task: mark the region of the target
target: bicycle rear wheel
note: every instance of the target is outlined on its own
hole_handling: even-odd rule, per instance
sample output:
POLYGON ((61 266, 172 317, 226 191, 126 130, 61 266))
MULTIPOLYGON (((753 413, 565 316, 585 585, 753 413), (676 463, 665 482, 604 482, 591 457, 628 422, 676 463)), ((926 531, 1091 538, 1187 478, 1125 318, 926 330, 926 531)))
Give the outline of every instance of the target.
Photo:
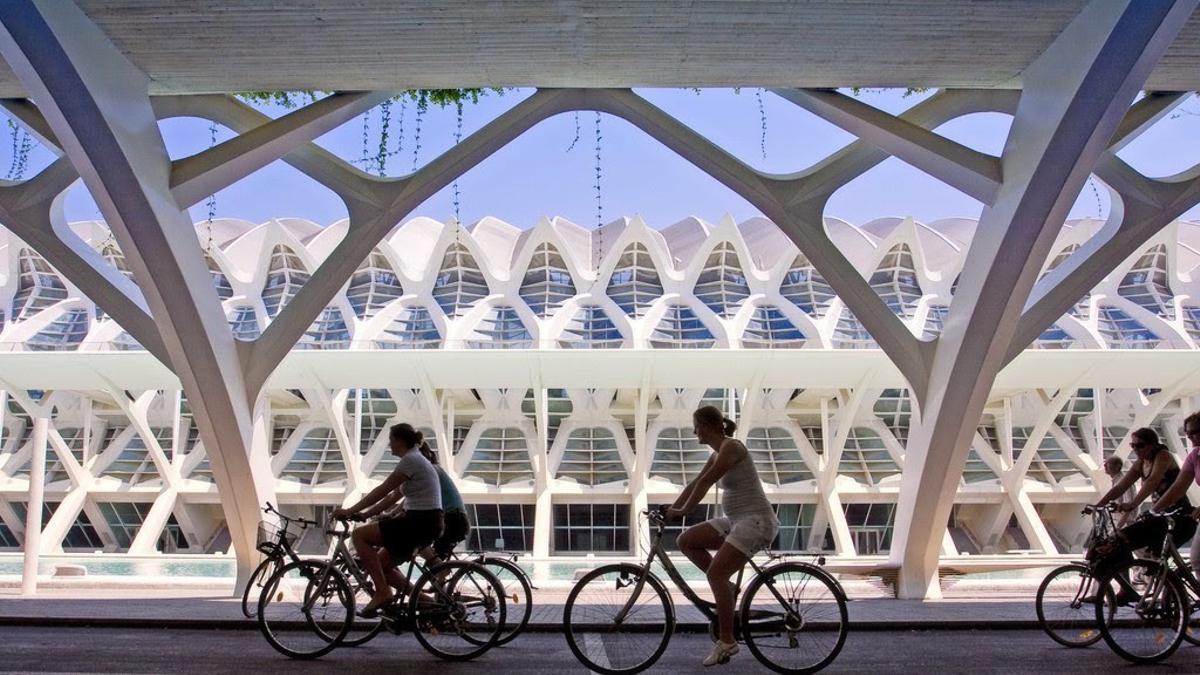
POLYGON ((812 673, 824 668, 837 657, 844 645, 848 627, 848 614, 844 592, 835 580, 820 568, 804 563, 782 563, 768 568, 753 580, 745 592, 740 608, 741 632, 748 648, 762 664, 779 673, 812 673))
POLYGON ((500 581, 504 589, 506 608, 506 619, 504 627, 497 642, 497 646, 509 643, 525 630, 532 616, 532 587, 527 575, 517 564, 509 560, 483 557, 475 561, 482 565, 500 581))
POLYGON ((319 657, 337 647, 347 634, 354 618, 354 596, 343 576, 324 563, 313 561, 300 561, 287 564, 276 572, 264 586, 258 605, 258 624, 265 638, 278 651, 292 658, 307 659, 319 657))
POLYGON ((639 588, 638 580, 643 574, 643 567, 631 564, 610 564, 593 570, 578 581, 569 593, 564 609, 563 625, 569 648, 580 662, 591 670, 606 675, 636 673, 651 667, 663 655, 674 629, 675 618, 671 601, 661 581, 649 572, 645 572, 645 583, 639 588))
MULTIPOLYGON (((1094 603, 1103 586, 1092 577, 1089 567, 1080 563, 1071 563, 1054 569, 1044 579, 1038 589, 1036 600, 1036 611, 1040 626, 1053 640, 1067 647, 1075 648, 1091 646, 1100 640, 1102 636, 1097 624, 1094 603)), ((1110 601, 1105 605, 1110 609, 1106 614, 1106 621, 1111 621, 1116 604, 1110 601)))
POLYGON ((1129 661, 1141 664, 1155 663, 1169 657, 1182 642, 1188 607, 1188 600, 1177 578, 1163 571, 1157 562, 1148 560, 1136 560, 1119 567, 1112 576, 1103 582, 1107 591, 1095 608, 1096 618, 1105 641, 1117 654, 1129 661), (1103 618, 1110 610, 1115 612, 1112 621, 1105 623, 1103 618), (1122 578, 1129 586, 1122 595, 1122 578))
POLYGON ((417 639, 428 652, 444 660, 463 661, 478 657, 496 644, 504 627, 506 616, 503 585, 481 565, 465 561, 450 561, 436 566, 423 574, 416 584, 409 602, 409 613, 412 618, 417 639))

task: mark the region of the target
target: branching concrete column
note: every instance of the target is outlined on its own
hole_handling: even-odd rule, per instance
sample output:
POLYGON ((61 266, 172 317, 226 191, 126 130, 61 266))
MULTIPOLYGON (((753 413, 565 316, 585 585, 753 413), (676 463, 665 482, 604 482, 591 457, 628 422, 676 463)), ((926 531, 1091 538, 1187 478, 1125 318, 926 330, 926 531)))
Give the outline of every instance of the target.
POLYGON ((973 435, 997 374, 1004 363, 1023 309, 1060 226, 1084 181, 1115 133, 1130 103, 1195 6, 1196 2, 1091 2, 1023 75, 1024 88, 1001 162, 1003 180, 992 203, 985 208, 966 262, 960 286, 932 360, 926 403, 910 436, 908 466, 904 475, 890 560, 901 567, 896 593, 903 598, 939 597, 938 556, 945 527, 973 435))
POLYGON ((239 580, 249 575, 260 503, 272 495, 273 480, 249 462, 247 451, 251 428, 250 403, 246 398, 236 346, 214 291, 187 213, 171 195, 171 164, 147 95, 148 77, 131 64, 78 8, 71 2, 13 2, 0 5, 0 51, 36 101, 70 160, 96 200, 128 260, 163 339, 168 360, 182 382, 210 458, 234 545, 239 554, 239 580))

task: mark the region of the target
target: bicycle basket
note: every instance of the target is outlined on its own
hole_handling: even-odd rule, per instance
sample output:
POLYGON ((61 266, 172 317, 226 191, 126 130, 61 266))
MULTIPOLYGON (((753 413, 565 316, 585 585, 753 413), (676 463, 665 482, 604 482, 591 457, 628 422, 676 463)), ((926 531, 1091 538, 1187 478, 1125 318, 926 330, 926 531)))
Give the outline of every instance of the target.
POLYGON ((279 548, 281 539, 286 541, 288 545, 294 544, 297 538, 297 533, 290 531, 286 526, 266 521, 260 521, 257 531, 257 550, 265 554, 272 554, 279 548))

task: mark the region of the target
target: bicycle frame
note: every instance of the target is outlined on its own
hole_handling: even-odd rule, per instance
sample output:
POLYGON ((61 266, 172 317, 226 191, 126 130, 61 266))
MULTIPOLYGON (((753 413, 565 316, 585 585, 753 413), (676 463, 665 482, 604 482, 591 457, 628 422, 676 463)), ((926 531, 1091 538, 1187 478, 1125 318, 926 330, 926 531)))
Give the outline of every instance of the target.
MULTIPOLYGON (((356 562, 346 543, 350 535, 348 525, 343 521, 339 521, 345 526, 339 529, 327 529, 328 534, 336 538, 336 542, 319 581, 318 588, 324 588, 330 575, 340 562, 361 587, 366 587, 372 581, 356 562)), ((405 576, 410 594, 415 590, 414 571, 422 575, 428 573, 429 569, 417 561, 418 556, 414 555, 407 563, 405 576)), ((443 587, 440 579, 435 578, 432 588, 442 601, 453 603, 454 599, 443 587)), ((319 593, 307 599, 304 606, 304 611, 310 611, 313 605, 321 597, 319 593)), ((402 615, 408 610, 406 603, 396 603, 402 615)), ((384 612, 385 620, 390 617, 384 612)))
POLYGON ((1193 573, 1190 565, 1184 559, 1174 542, 1173 532, 1174 528, 1174 520, 1168 516, 1162 551, 1157 560, 1160 565, 1160 575, 1155 583, 1165 583, 1165 574, 1173 574, 1182 581, 1184 586, 1195 598, 1200 599, 1200 582, 1193 573))
MULTIPOLYGON (((647 512, 651 525, 656 528, 646 560, 641 566, 635 589, 615 618, 616 623, 621 623, 633 607, 645 586, 646 579, 653 574, 652 565, 656 558, 672 582, 688 601, 711 621, 717 621, 716 603, 700 597, 683 577, 667 553, 662 543, 665 527, 661 514, 655 517, 654 512, 647 512)), ((766 585, 782 606, 788 606, 787 602, 779 593, 772 582, 766 585)), ((738 572, 735 583, 735 594, 741 591, 745 570, 744 565, 738 572)), ((759 565, 751 558, 747 561, 756 576, 761 574, 768 568, 759 565)))

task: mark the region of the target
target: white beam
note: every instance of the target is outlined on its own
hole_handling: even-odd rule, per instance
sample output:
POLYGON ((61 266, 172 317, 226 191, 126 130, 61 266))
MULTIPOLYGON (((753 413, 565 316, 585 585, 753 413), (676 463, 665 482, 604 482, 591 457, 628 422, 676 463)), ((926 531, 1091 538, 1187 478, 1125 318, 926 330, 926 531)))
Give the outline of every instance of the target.
POLYGON ((999 160, 833 90, 774 89, 773 93, 872 144, 985 204, 991 204, 1003 182, 999 160))
POLYGON ((37 590, 37 577, 40 558, 46 460, 47 438, 49 419, 41 414, 33 417, 32 456, 30 466, 29 489, 25 527, 22 579, 22 595, 34 595, 37 590))
POLYGON ((310 142, 393 96, 391 92, 355 92, 333 94, 269 122, 239 134, 233 138, 189 157, 174 161, 171 171, 171 191, 179 207, 184 209, 229 186, 289 153, 298 145, 310 142))

